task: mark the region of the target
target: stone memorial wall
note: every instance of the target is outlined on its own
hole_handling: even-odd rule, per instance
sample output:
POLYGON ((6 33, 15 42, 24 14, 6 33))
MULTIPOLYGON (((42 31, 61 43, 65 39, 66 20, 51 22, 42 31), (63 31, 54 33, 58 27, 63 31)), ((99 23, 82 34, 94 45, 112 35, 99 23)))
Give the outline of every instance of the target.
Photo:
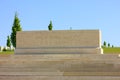
POLYGON ((17 36, 16 47, 15 53, 28 53, 26 54, 31 53, 101 53, 102 49, 101 51, 101 34, 99 30, 57 30, 53 31, 21 31, 17 32, 17 36))

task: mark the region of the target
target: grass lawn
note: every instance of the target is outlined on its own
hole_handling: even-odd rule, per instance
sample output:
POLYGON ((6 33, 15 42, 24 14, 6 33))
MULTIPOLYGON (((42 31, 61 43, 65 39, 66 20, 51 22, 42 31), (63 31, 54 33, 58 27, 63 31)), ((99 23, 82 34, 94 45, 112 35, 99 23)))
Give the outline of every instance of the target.
POLYGON ((112 48, 103 48, 103 52, 106 54, 109 53, 116 54, 120 54, 120 47, 116 47, 112 48))
POLYGON ((0 52, 0 54, 14 54, 14 51, 2 51, 4 52, 0 52))

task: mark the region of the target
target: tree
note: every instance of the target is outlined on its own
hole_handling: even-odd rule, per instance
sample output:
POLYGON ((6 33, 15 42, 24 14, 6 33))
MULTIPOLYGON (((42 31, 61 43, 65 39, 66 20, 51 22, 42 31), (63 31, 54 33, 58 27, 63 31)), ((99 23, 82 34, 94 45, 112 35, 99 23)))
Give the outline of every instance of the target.
POLYGON ((104 40, 103 46, 106 47, 106 42, 104 40))
POLYGON ((7 36, 7 45, 6 43, 7 47, 11 47, 11 41, 10 36, 7 36))
POLYGON ((112 45, 112 48, 114 48, 114 45, 112 45))
POLYGON ((48 29, 51 31, 53 27, 52 22, 51 20, 49 26, 48 24, 48 29))
POLYGON ((108 47, 110 47, 110 43, 108 43, 108 47))
POLYGON ((15 13, 14 20, 12 28, 11 38, 11 42, 14 48, 15 46, 16 48, 16 35, 17 31, 22 31, 22 27, 21 27, 19 18, 18 17, 17 13, 15 13))

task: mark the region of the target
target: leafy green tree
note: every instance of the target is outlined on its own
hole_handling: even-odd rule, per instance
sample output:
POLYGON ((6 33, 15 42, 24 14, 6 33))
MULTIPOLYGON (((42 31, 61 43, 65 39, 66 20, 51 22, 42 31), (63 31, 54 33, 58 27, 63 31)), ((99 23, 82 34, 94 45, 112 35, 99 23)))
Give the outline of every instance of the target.
POLYGON ((22 31, 22 27, 21 27, 19 18, 18 17, 17 13, 15 13, 14 20, 12 28, 11 38, 11 42, 14 48, 15 46, 16 48, 16 35, 17 31, 22 31))
POLYGON ((106 47, 106 41, 104 41, 103 46, 106 47))
POLYGON ((110 43, 108 43, 108 47, 110 47, 110 43))
POLYGON ((51 20, 49 26, 48 24, 48 29, 51 31, 53 27, 52 22, 51 20))
POLYGON ((10 36, 7 36, 7 45, 6 43, 7 47, 11 47, 11 41, 10 36))

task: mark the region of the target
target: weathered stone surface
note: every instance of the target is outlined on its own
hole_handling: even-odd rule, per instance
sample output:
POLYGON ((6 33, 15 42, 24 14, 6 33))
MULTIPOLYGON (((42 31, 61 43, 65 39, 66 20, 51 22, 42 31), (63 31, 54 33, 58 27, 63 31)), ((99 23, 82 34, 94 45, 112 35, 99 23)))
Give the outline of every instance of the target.
POLYGON ((0 76, 0 80, 120 80, 120 76, 0 76))
POLYGON ((16 53, 96 53, 94 54, 99 53, 99 54, 102 53, 101 50, 101 34, 99 30, 66 30, 62 31, 62 30, 60 31, 27 31, 17 32, 17 46, 15 52, 16 53))
POLYGON ((101 55, 103 54, 41 54, 39 55, 0 55, 0 80, 28 80, 26 79, 33 80, 120 80, 120 57, 118 57, 118 55, 107 54, 101 55))
POLYGON ((28 31, 18 32, 17 35, 17 47, 15 52, 21 54, 15 55, 0 55, 0 80, 120 80, 120 56, 116 54, 100 54, 101 52, 101 38, 100 31, 98 30, 80 30, 76 31, 28 31), (44 53, 37 55, 32 55, 36 53, 44 53), (46 54, 49 53, 51 54, 46 54))

